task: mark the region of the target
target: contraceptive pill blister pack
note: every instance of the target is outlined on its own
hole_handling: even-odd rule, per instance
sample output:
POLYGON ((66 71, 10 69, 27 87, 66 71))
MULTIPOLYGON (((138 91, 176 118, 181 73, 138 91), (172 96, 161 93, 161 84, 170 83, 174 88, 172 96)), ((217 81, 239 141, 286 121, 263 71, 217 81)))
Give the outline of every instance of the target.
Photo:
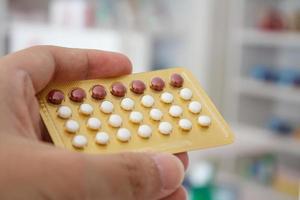
POLYGON ((92 153, 114 153, 126 151, 154 151, 175 153, 224 145, 233 143, 234 137, 229 127, 199 84, 197 80, 190 72, 183 68, 169 68, 171 69, 134 74, 113 78, 77 81, 65 83, 52 83, 38 95, 40 107, 40 113, 45 124, 55 145, 71 150, 92 153))

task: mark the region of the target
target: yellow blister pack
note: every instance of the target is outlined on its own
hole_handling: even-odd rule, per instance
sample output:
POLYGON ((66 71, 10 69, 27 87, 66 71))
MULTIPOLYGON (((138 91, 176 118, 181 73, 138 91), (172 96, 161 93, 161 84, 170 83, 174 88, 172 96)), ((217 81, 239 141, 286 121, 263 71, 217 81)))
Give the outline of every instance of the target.
POLYGON ((234 135, 225 121, 199 84, 197 80, 190 72, 183 68, 171 68, 169 69, 133 74, 120 77, 103 79, 76 81, 64 83, 52 83, 38 95, 40 107, 40 113, 45 124, 55 145, 74 151, 78 151, 90 153, 115 153, 125 151, 154 151, 175 153, 219 146, 232 143, 234 139, 234 135))

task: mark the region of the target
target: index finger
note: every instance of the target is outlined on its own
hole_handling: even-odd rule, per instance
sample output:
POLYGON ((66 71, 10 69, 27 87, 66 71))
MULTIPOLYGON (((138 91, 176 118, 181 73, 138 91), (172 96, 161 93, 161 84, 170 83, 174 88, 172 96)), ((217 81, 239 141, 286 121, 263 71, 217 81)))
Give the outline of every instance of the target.
POLYGON ((0 62, 0 64, 6 67, 10 67, 23 70, 29 74, 33 83, 36 93, 40 91, 51 81, 59 81, 57 82, 67 81, 87 79, 112 77, 127 74, 131 72, 131 63, 127 57, 121 54, 117 53, 102 51, 98 50, 66 48, 53 46, 36 46, 5 56, 0 62))

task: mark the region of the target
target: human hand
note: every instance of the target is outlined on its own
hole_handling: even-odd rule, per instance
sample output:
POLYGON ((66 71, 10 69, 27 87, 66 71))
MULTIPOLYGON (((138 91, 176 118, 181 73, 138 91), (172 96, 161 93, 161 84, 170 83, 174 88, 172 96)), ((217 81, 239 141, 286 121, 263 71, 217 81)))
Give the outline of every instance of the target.
POLYGON ((115 53, 93 50, 72 49, 50 46, 37 46, 3 57, 0 61, 0 159, 1 166, 0 179, 0 199, 52 199, 56 200, 63 199, 120 199, 125 200, 129 199, 150 200, 168 199, 177 200, 186 199, 184 190, 181 184, 188 161, 187 153, 175 156, 163 153, 159 154, 153 153, 124 153, 112 155, 93 155, 71 152, 63 149, 57 148, 50 144, 43 141, 46 132, 42 125, 39 115, 39 106, 35 95, 45 87, 51 81, 61 82, 66 81, 116 76, 131 73, 131 63, 125 56, 115 53))

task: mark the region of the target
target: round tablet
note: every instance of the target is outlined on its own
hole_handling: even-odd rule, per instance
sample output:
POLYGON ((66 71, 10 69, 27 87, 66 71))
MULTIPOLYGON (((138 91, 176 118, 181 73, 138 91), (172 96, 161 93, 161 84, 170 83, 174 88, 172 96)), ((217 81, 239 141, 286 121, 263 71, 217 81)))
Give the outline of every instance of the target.
POLYGON ((156 121, 160 121, 162 119, 163 115, 162 111, 158 109, 154 108, 152 110, 151 108, 150 114, 150 118, 156 121))
POLYGON ((151 82, 150 88, 156 91, 161 91, 163 90, 165 86, 165 82, 159 77, 156 77, 152 79, 151 82))
POLYGON ((84 103, 82 104, 81 104, 79 108, 79 112, 84 115, 91 115, 92 114, 94 110, 92 106, 90 104, 84 103))
POLYGON ((158 129, 160 133, 164 135, 168 135, 171 134, 171 133, 173 129, 172 124, 168 122, 161 122, 159 125, 158 129))
POLYGON ((169 110, 169 114, 173 117, 180 117, 183 111, 183 110, 180 106, 176 105, 172 105, 169 110))
POLYGON ((137 94, 143 94, 145 89, 146 89, 146 86, 144 82, 139 80, 134 80, 133 82, 132 80, 131 87, 131 91, 137 94))
POLYGON ((109 118, 109 119, 108 121, 111 126, 117 128, 121 126, 123 121, 121 117, 122 116, 120 116, 116 114, 112 114, 109 118))
POLYGON ((64 99, 64 93, 62 91, 58 90, 52 90, 48 93, 47 97, 47 101, 52 104, 58 105, 61 104, 64 99))
POLYGON ((121 83, 119 82, 115 82, 117 83, 113 83, 111 87, 111 94, 117 97, 124 97, 126 93, 126 87, 121 83))
POLYGON ((60 106, 57 111, 57 115, 61 118, 66 119, 70 118, 72 115, 72 111, 70 107, 66 106, 60 106))
POLYGON ((98 118, 92 117, 90 118, 89 118, 87 122, 87 126, 89 129, 96 130, 100 129, 101 125, 101 122, 98 118))
POLYGON ((93 98, 97 100, 101 100, 105 98, 107 94, 106 90, 105 90, 104 86, 100 85, 95 85, 94 87, 93 85, 92 92, 92 98, 93 98))
POLYGON ((114 109, 114 105, 109 101, 103 101, 100 106, 100 110, 104 113, 108 114, 112 113, 114 109))
POLYGON ((170 85, 174 87, 180 88, 180 86, 181 88, 184 82, 184 79, 183 78, 180 74, 175 73, 171 75, 170 85))
POLYGON ((205 115, 201 115, 203 116, 199 116, 198 121, 199 125, 202 125, 200 126, 206 127, 210 126, 211 122, 211 118, 205 115))
POLYGON ((83 135, 77 135, 73 137, 72 141, 72 145, 77 148, 83 148, 87 145, 88 141, 86 137, 83 135))
POLYGON ((80 88, 76 88, 72 90, 69 96, 70 100, 74 101, 75 102, 83 102, 83 101, 86 96, 86 94, 84 90, 80 88))
POLYGON ((143 114, 141 112, 133 111, 132 111, 129 116, 130 121, 134 123, 138 123, 137 124, 142 122, 143 120, 143 114))
POLYGON ((172 94, 168 92, 164 92, 161 96, 160 98, 162 102, 169 104, 173 102, 174 98, 172 94))
POLYGON ((128 129, 124 128, 120 128, 117 132, 117 137, 120 141, 124 142, 128 142, 129 141, 131 137, 131 133, 128 129))
POLYGON ((153 97, 149 95, 144 95, 141 100, 141 102, 143 106, 148 108, 153 106, 155 101, 153 97))
POLYGON ((185 100, 190 100, 191 99, 193 95, 192 91, 188 88, 184 88, 180 90, 180 97, 185 100))
POLYGON ((189 103, 188 107, 189 111, 195 114, 201 113, 200 112, 202 108, 202 106, 200 102, 196 101, 193 101, 189 103))
POLYGON ((148 125, 141 125, 140 127, 139 125, 138 131, 138 135, 143 138, 147 138, 151 137, 152 133, 152 128, 148 125))
POLYGON ((69 133, 74 133, 78 131, 80 127, 78 122, 74 120, 68 120, 65 124, 66 131, 71 132, 69 133))
POLYGON ((108 134, 105 132, 98 132, 95 137, 95 141, 97 144, 104 145, 108 144, 110 138, 108 134))
POLYGON ((121 102, 121 108, 127 111, 132 110, 134 107, 135 103, 132 99, 128 98, 124 98, 121 102))
POLYGON ((184 130, 187 131, 191 130, 192 128, 192 122, 190 120, 186 119, 180 119, 179 122, 179 127, 184 130))

